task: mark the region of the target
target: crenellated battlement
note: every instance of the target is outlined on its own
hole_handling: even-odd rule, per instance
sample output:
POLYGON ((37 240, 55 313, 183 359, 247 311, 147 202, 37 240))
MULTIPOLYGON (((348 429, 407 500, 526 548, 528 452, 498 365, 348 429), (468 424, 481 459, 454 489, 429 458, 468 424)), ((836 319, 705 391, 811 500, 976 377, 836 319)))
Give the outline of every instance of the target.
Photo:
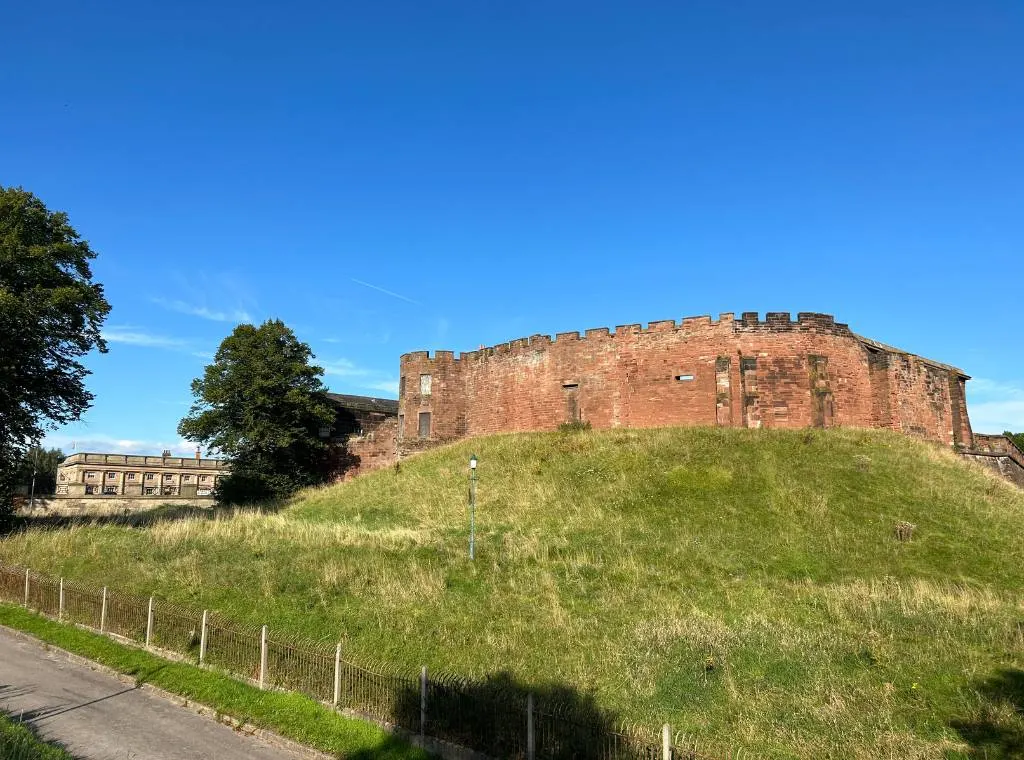
POLYGON ((690 334, 717 328, 737 332, 765 331, 770 332, 809 331, 827 334, 853 336, 848 324, 836 322, 831 314, 800 312, 794 321, 789 312, 768 312, 762 321, 758 312, 743 312, 738 320, 732 312, 720 314, 717 320, 708 315, 683 317, 678 323, 674 319, 650 321, 646 326, 638 323, 587 329, 582 334, 578 331, 561 332, 554 335, 537 334, 470 351, 462 352, 457 356, 451 350, 425 351, 409 352, 401 356, 401 362, 459 362, 463 360, 476 360, 493 356, 505 356, 528 350, 536 350, 578 341, 602 341, 638 335, 676 333, 690 334))
POLYGON ((586 422, 597 428, 675 425, 711 425, 761 428, 856 426, 890 428, 950 445, 969 446, 973 438, 966 406, 965 375, 957 369, 861 337, 831 315, 812 312, 745 312, 695 316, 529 336, 459 354, 450 351, 412 352, 402 356, 399 407, 404 435, 418 440, 439 441, 499 432, 554 429, 566 422, 586 422))

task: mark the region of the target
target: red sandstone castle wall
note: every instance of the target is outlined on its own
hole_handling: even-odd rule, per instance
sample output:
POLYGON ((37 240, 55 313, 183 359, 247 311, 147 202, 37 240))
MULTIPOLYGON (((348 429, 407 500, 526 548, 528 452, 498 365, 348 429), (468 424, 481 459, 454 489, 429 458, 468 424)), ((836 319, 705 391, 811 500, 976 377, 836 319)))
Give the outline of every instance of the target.
POLYGON ((890 428, 950 444, 972 441, 964 394, 964 376, 958 371, 860 338, 828 315, 802 314, 793 322, 788 314, 772 313, 763 322, 749 312, 738 319, 724 313, 717 322, 705 317, 650 323, 646 329, 633 325, 575 333, 531 337, 455 357, 451 352, 418 352, 402 356, 401 436, 417 438, 420 412, 431 413, 430 439, 441 440, 500 432, 554 429, 575 417, 598 428, 706 425, 783 428, 849 426, 890 428), (430 395, 421 394, 420 375, 431 375, 430 395))

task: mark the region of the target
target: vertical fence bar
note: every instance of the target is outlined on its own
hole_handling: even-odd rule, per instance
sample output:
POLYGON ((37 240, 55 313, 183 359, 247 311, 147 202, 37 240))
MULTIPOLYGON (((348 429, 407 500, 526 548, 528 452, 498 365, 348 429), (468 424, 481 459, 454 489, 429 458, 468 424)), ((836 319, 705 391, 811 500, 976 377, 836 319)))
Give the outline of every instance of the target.
POLYGON ((64 592, 64 583, 63 578, 60 578, 59 583, 58 617, 59 622, 63 621, 65 601, 64 592))
POLYGON ((336 647, 334 666, 333 699, 332 703, 335 709, 338 708, 340 697, 340 680, 341 650, 341 643, 339 642, 336 647))
POLYGON ((29 607, 30 577, 30 572, 27 567, 25 571, 24 592, 24 605, 26 609, 29 607))
POLYGON ((536 756, 536 742, 534 718, 534 697, 532 693, 528 693, 527 698, 527 756, 528 760, 535 760, 536 756))
POLYGON ((662 728, 662 760, 672 760, 671 731, 670 725, 666 723, 662 728))
POLYGON ((259 689, 265 689, 265 682, 267 666, 267 627, 265 624, 261 629, 259 675, 259 689))
POLYGON ((147 622, 146 629, 145 646, 149 647, 151 644, 153 630, 154 616, 154 600, 152 596, 148 600, 147 622))
POLYGON ((421 737, 425 737, 425 731, 427 716, 427 684, 428 674, 427 667, 423 666, 421 670, 420 687, 420 733, 421 737))
POLYGON ((205 658, 207 643, 207 621, 208 611, 204 610, 202 614, 200 640, 199 663, 203 665, 205 658))
POLYGON ((99 630, 102 634, 105 630, 107 611, 107 597, 108 591, 105 585, 102 590, 100 621, 99 630))

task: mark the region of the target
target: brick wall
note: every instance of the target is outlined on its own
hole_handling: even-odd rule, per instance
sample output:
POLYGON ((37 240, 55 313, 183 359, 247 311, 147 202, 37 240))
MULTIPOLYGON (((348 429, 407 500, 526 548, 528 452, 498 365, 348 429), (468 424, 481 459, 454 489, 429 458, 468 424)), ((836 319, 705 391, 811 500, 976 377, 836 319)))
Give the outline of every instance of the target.
POLYGON ((369 471, 393 465, 398 459, 397 442, 398 420, 392 417, 379 422, 376 426, 362 435, 350 437, 346 443, 347 465, 344 471, 344 479, 349 479, 369 471))
POLYGON ((591 330, 523 338, 456 357, 449 351, 411 353, 401 356, 400 440, 419 439, 421 414, 430 414, 426 439, 438 441, 509 431, 549 430, 574 419, 590 422, 595 428, 712 425, 779 428, 847 426, 890 428, 943 443, 973 445, 964 392, 966 376, 956 369, 859 337, 829 315, 802 313, 793 321, 788 313, 769 313, 763 321, 753 312, 732 316, 686 318, 678 324, 671 320, 591 330))

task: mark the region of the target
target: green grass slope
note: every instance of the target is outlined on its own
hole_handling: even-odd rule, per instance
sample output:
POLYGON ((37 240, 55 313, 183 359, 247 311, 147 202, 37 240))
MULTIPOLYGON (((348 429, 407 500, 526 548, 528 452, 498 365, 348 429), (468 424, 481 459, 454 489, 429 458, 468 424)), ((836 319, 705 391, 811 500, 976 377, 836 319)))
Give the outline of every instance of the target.
POLYGON ((29 531, 0 540, 0 560, 95 584, 158 595, 276 629, 342 641, 349 655, 477 676, 506 672, 525 686, 559 685, 594 699, 618 718, 656 726, 667 721, 707 749, 736 748, 756 757, 1015 757, 1024 745, 1024 494, 946 451, 895 434, 875 431, 755 431, 716 429, 663 429, 503 436, 457 443, 345 484, 303 493, 277 514, 234 514, 211 520, 166 520, 142 529, 112 525, 29 531), (477 561, 468 561, 467 461, 472 451, 480 457, 477 561), (901 520, 917 525, 911 542, 898 542, 893 527, 901 520))

